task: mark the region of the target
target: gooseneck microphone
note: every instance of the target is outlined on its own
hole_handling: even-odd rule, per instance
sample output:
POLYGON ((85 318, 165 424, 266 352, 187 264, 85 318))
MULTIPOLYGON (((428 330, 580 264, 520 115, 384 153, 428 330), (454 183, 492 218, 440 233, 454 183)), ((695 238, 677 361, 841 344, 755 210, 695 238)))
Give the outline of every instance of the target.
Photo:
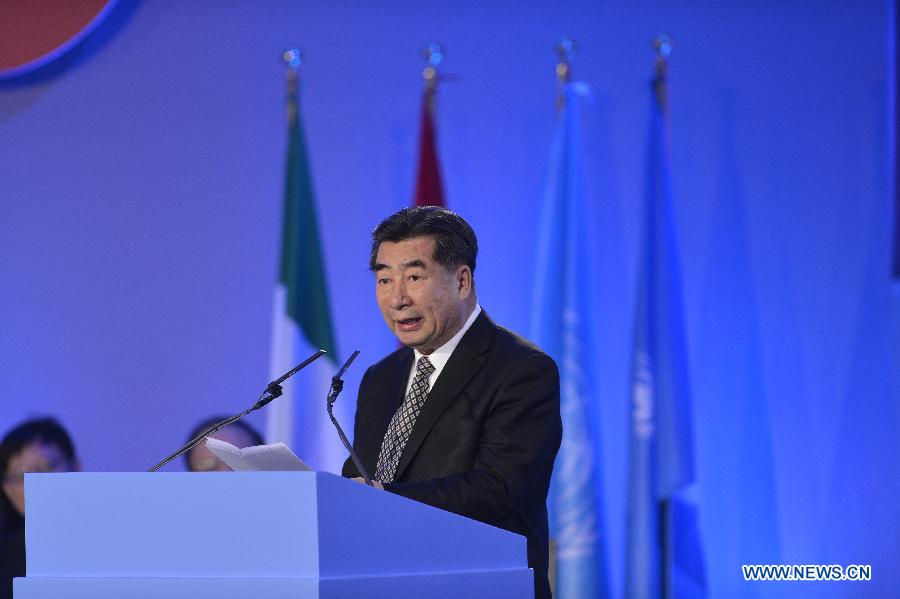
POLYGON ((331 386, 326 400, 327 404, 327 412, 336 429, 343 444, 348 451, 357 469, 364 479, 368 486, 374 486, 370 477, 358 456, 349 442, 344 432, 333 414, 333 404, 343 388, 344 383, 341 377, 358 355, 360 351, 356 349, 350 357, 336 374, 332 378, 331 386))
POLYGON ((318 351, 274 381, 269 383, 254 405, 247 410, 219 422, 201 433, 163 460, 149 469, 148 472, 155 472, 173 460, 194 448, 206 438, 219 430, 252 412, 261 408, 283 393, 282 383, 320 357, 327 352, 320 348, 318 351))

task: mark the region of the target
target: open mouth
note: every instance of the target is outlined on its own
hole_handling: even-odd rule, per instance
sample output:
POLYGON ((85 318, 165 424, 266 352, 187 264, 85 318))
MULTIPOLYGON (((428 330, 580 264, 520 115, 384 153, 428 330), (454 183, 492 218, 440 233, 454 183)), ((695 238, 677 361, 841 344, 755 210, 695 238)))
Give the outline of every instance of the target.
POLYGON ((399 328, 403 331, 407 331, 416 329, 419 324, 423 319, 420 317, 415 317, 397 321, 399 328))

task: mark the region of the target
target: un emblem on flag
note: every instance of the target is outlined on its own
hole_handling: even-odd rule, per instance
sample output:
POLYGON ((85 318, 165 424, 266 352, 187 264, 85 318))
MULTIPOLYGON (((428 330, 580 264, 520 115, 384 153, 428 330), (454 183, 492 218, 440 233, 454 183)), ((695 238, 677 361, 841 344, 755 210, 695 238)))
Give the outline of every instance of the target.
POLYGON ((654 430, 654 418, 652 384, 652 377, 650 368, 649 357, 645 352, 637 352, 635 359, 635 368, 632 392, 632 427, 633 433, 637 438, 646 439, 652 435, 654 430))

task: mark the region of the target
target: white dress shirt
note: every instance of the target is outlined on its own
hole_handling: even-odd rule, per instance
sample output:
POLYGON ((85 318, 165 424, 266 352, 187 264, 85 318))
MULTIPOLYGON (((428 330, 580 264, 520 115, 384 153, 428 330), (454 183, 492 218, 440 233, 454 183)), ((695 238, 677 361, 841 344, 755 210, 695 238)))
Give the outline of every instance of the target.
MULTIPOLYGON (((462 328, 449 340, 443 345, 427 356, 434 367, 434 370, 429 377, 429 389, 433 389, 437 380, 454 350, 463 336, 471 326, 481 311, 480 305, 477 302, 475 307, 462 328)), ((414 348, 414 360, 409 374, 404 398, 408 395, 413 382, 416 371, 416 367, 420 358, 424 355, 418 350, 414 348)))

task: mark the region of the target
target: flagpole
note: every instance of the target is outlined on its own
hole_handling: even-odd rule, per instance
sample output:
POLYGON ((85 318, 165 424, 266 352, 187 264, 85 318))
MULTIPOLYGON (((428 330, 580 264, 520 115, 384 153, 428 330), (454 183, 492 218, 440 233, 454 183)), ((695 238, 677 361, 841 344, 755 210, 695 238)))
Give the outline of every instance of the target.
POLYGON ((574 53, 577 49, 577 45, 573 39, 569 38, 563 38, 556 44, 555 49, 558 56, 558 61, 555 68, 556 75, 557 89, 556 108, 557 112, 561 111, 565 103, 565 95, 566 87, 571 80, 571 63, 574 53))
POLYGON ((425 66, 422 71, 424 85, 420 132, 418 164, 416 174, 413 203, 417 206, 445 205, 443 188, 437 152, 435 119, 437 84, 442 77, 437 70, 445 52, 440 44, 433 42, 422 50, 421 54, 425 61, 425 66))
POLYGON ((432 102, 436 92, 439 76, 437 68, 443 58, 443 49, 440 44, 433 42, 422 50, 422 55, 425 59, 426 65, 422 72, 422 76, 424 80, 426 92, 432 102))
POLYGON ((657 101, 664 116, 668 116, 667 86, 668 66, 668 57, 671 53, 672 49, 673 41, 669 35, 662 33, 657 36, 651 41, 656 54, 654 73, 654 90, 657 101))
MULTIPOLYGON (((674 546, 672 512, 672 500, 671 496, 662 497, 659 508, 661 555, 661 570, 660 574, 661 596, 665 599, 674 598, 673 572, 674 560, 674 546)), ((653 84, 654 95, 664 120, 663 126, 668 127, 666 120, 668 114, 667 88, 668 58, 672 49, 672 39, 667 34, 661 33, 652 40, 652 45, 656 53, 653 84)))
POLYGON ((299 76, 299 69, 302 59, 302 55, 299 49, 293 48, 285 51, 282 57, 287 66, 285 75, 286 81, 286 113, 288 124, 292 125, 297 117, 298 110, 299 76))
MULTIPOLYGON (((555 68, 556 94, 555 107, 558 117, 565 107, 566 101, 566 88, 571 79, 571 64, 575 48, 574 40, 568 38, 563 38, 553 47, 558 59, 555 68)), ((549 577, 554 595, 559 594, 566 595, 565 591, 559 593, 557 582, 558 543, 555 534, 550 539, 550 550, 549 577)))
POLYGON ((282 225, 278 272, 273 291, 272 334, 270 356, 270 370, 273 378, 297 362, 297 358, 319 348, 325 349, 332 358, 327 365, 323 360, 312 366, 303 377, 284 389, 284 397, 268 410, 266 430, 269 442, 282 441, 292 445, 297 453, 318 470, 339 471, 345 456, 343 447, 336 440, 325 406, 311 398, 324 398, 328 391, 338 356, 329 299, 322 240, 319 230, 313 181, 305 139, 301 109, 299 68, 304 57, 298 49, 292 47, 281 54, 285 67, 285 87, 286 147, 282 215, 282 225))
POLYGON ((556 97, 555 125, 550 148, 550 158, 541 200, 530 328, 530 339, 555 360, 559 368, 560 386, 560 409, 564 434, 556 459, 548 498, 551 535, 551 578, 554 596, 560 599, 577 599, 609 596, 609 591, 602 489, 601 452, 593 423, 600 411, 593 363, 596 357, 596 345, 589 279, 584 276, 591 255, 586 219, 589 203, 586 185, 581 131, 582 99, 589 92, 586 84, 575 81, 572 72, 573 53, 578 49, 573 39, 562 39, 554 48, 557 58, 555 73, 556 97))
POLYGON ((422 50, 422 55, 425 61, 425 67, 423 68, 422 75, 424 82, 425 104, 424 109, 428 111, 432 120, 434 119, 436 107, 436 102, 437 84, 439 79, 438 66, 443 58, 443 49, 441 45, 435 42, 432 42, 422 50))

